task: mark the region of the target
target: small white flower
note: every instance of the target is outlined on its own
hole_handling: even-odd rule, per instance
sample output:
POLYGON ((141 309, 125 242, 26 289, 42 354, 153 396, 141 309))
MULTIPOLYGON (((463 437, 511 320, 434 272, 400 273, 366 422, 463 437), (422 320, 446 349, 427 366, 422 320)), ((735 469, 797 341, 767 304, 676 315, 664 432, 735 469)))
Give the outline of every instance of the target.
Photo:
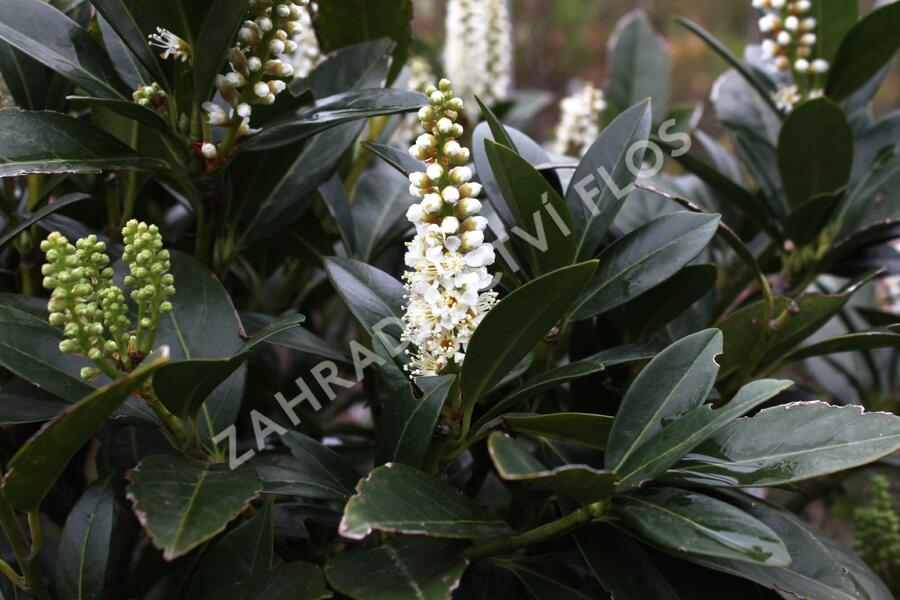
POLYGON ((202 104, 202 108, 207 112, 207 122, 211 125, 222 125, 228 121, 227 115, 223 108, 212 102, 208 101, 202 104))
POLYGON ((150 44, 164 50, 160 55, 164 60, 172 57, 176 60, 180 60, 185 63, 189 58, 190 52, 190 46, 182 39, 170 31, 160 27, 156 27, 156 33, 149 35, 150 44))

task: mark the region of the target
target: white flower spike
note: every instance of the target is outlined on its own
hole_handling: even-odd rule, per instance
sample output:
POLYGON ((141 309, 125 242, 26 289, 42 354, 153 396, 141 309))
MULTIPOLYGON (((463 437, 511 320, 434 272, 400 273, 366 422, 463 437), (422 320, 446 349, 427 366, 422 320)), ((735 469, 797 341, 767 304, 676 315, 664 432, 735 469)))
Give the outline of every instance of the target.
POLYGON ((575 157, 581 157, 600 134, 599 118, 601 114, 607 105, 602 90, 596 88, 589 82, 578 92, 563 99, 560 103, 560 121, 557 127, 553 147, 554 151, 560 154, 575 157))
POLYGON ((411 342, 416 349, 407 368, 415 376, 428 376, 459 368, 463 363, 467 346, 476 328, 496 301, 496 293, 488 289, 493 279, 487 269, 495 260, 493 244, 484 242, 485 218, 476 216, 482 205, 475 199, 481 188, 469 182, 473 172, 465 165, 470 153, 454 139, 463 129, 455 122, 465 103, 454 95, 450 81, 443 79, 438 85, 425 88, 430 103, 420 111, 420 124, 424 131, 410 150, 412 157, 425 162, 425 171, 410 174, 411 194, 423 201, 410 207, 406 218, 416 226, 416 235, 408 244, 404 262, 411 270, 404 274, 408 302, 405 308, 403 340, 411 342))

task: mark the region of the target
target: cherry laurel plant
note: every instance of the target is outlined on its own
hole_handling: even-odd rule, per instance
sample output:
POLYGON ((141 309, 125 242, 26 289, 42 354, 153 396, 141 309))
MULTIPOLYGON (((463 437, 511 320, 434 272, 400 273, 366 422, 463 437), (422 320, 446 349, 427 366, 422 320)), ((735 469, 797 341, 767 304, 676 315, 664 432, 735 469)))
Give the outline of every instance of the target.
POLYGON ((896 313, 900 212, 900 118, 874 115, 872 103, 900 42, 900 2, 860 12, 854 2, 755 0, 745 7, 759 27, 759 40, 738 57, 696 22, 677 20, 727 65, 704 106, 669 105, 669 49, 641 10, 627 14, 611 32, 606 84, 580 81, 560 104, 560 125, 542 144, 523 132, 542 105, 512 83, 514 31, 506 0, 455 0, 448 4, 444 50, 412 38, 412 0, 215 0, 3 0, 0 4, 0 72, 12 106, 0 110, 0 458, 0 596, 7 598, 271 599, 782 598, 888 600, 897 593, 898 513, 892 505, 900 436, 900 321, 896 313), (698 128, 716 120, 716 136, 698 128))

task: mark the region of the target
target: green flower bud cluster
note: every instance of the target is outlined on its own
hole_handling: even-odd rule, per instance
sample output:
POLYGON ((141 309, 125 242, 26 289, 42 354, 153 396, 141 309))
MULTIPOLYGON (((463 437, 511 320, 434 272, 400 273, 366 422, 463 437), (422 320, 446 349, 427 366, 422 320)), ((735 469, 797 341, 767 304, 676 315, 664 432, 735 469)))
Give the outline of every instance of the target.
POLYGON ((106 245, 94 235, 79 239, 74 246, 60 233, 54 232, 40 244, 47 261, 42 268, 44 288, 52 290, 48 306, 50 324, 63 327, 65 338, 58 347, 62 353, 82 353, 94 363, 95 367, 86 367, 81 371, 82 378, 91 379, 103 371, 109 374, 116 372, 107 360, 116 349, 107 345, 104 338, 103 312, 99 302, 99 294, 112 285, 113 272, 109 266, 109 258, 105 255, 106 245))
POLYGON ((136 303, 138 310, 138 326, 136 336, 137 349, 146 354, 151 349, 160 314, 171 312, 172 304, 166 299, 175 293, 174 276, 168 272, 171 267, 169 251, 164 249, 162 237, 156 226, 130 219, 122 231, 125 248, 122 259, 129 266, 129 272, 124 281, 127 286, 132 288, 131 299, 136 303))
POLYGON ((888 480, 883 476, 878 475, 872 479, 869 492, 869 505, 856 508, 853 513, 854 529, 860 554, 866 562, 888 580, 895 580, 900 573, 900 518, 895 507, 888 480))
POLYGON ((103 372, 113 378, 120 376, 120 370, 129 371, 152 349, 160 314, 172 311, 172 304, 166 299, 175 293, 173 275, 168 272, 171 266, 168 251, 163 248, 162 238, 156 226, 131 220, 122 230, 126 247, 122 258, 130 270, 124 281, 132 289, 131 297, 138 306, 138 327, 134 332, 124 292, 113 282, 114 275, 106 249, 106 244, 93 235, 80 239, 73 245, 59 232, 52 232, 40 246, 46 257, 46 264, 42 267, 44 287, 52 291, 48 306, 50 325, 62 327, 65 337, 58 347, 62 353, 80 353, 94 364, 82 369, 81 376, 89 380, 103 372), (105 337, 107 331, 112 339, 105 337))
POLYGON ((160 87, 158 83, 154 82, 150 85, 141 85, 132 95, 134 102, 142 106, 153 109, 159 108, 165 102, 167 95, 165 91, 160 87))

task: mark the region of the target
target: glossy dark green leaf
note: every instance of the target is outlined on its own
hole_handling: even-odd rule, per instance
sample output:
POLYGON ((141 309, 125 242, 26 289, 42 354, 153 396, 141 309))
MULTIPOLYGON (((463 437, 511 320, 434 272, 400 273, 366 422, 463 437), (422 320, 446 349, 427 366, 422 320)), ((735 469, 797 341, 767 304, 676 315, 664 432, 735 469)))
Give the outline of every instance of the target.
POLYGON ((90 195, 75 192, 64 196, 51 203, 44 206, 27 217, 22 219, 15 227, 7 231, 0 240, 0 248, 2 248, 22 232, 40 221, 45 217, 69 205, 91 198, 90 195))
POLYGON ((701 265, 689 265, 664 282, 642 294, 627 304, 625 311, 625 322, 627 328, 635 338, 644 337, 664 327, 700 300, 715 287, 718 271, 715 264, 703 264, 701 265), (660 303, 660 298, 666 298, 665 303, 660 303))
POLYGON ((22 111, 14 109, 2 109, 0 113, 0 176, 4 177, 38 173, 97 173, 103 170, 168 170, 168 165, 162 159, 140 156, 133 150, 112 136, 84 121, 60 113, 22 111))
POLYGON ((101 15, 97 15, 97 24, 100 34, 100 39, 119 77, 129 89, 135 90, 144 85, 148 85, 154 81, 153 76, 145 69, 116 32, 101 15))
POLYGON ((778 139, 778 165, 789 203, 796 209, 820 194, 835 193, 847 184, 853 161, 853 136, 843 111, 828 99, 820 98, 804 103, 790 113, 785 122, 778 139))
POLYGON ((319 5, 316 23, 316 33, 323 52, 329 52, 355 43, 387 37, 394 41, 393 63, 388 78, 389 83, 398 75, 406 59, 411 39, 413 9, 412 0, 347 0, 340 2, 328 1, 319 5))
POLYGON ((336 590, 356 600, 446 600, 458 586, 463 573, 469 562, 458 555, 465 545, 460 542, 413 537, 399 537, 377 546, 365 547, 338 554, 325 565, 325 572, 329 582, 336 590))
POLYGON ((493 141, 509 149, 519 154, 520 150, 514 140, 507 127, 503 125, 501 121, 490 107, 480 98, 476 94, 475 99, 481 112, 482 117, 489 128, 493 141))
POLYGON ((835 208, 841 200, 841 193, 824 193, 811 198, 791 212, 784 224, 785 236, 796 245, 802 246, 815 240, 830 221, 835 208))
POLYGON ((353 539, 362 539, 374 530, 445 538, 480 539, 510 534, 511 530, 504 522, 490 515, 473 500, 465 496, 452 486, 409 466, 390 463, 374 470, 357 485, 357 493, 347 502, 339 529, 340 535, 353 539))
POLYGON ((55 572, 56 591, 59 596, 76 600, 100 600, 103 592, 115 512, 115 477, 108 475, 87 488, 67 517, 60 536, 55 572))
MULTIPOLYGON (((0 6, 0 38, 68 79, 73 83, 89 91, 92 95, 111 98, 122 97, 122 85, 108 57, 93 39, 90 33, 50 4, 39 0, 5 0, 0 6)), ((7 125, 3 124, 0 130, 5 130, 7 125)))
POLYGON ((99 389, 67 408, 46 424, 20 448, 9 462, 2 488, 4 496, 11 505, 23 512, 37 511, 42 501, 72 458, 124 401, 143 384, 148 377, 169 359, 165 354, 156 357, 151 356, 129 375, 99 389))
POLYGON ((59 78, 53 71, 4 41, 0 40, 0 75, 3 79, 9 94, 17 107, 29 110, 42 110, 46 109, 57 110, 62 108, 58 102, 65 90, 58 90, 59 78))
POLYGON ((293 96, 300 96, 304 90, 309 89, 317 100, 352 89, 378 88, 383 85, 389 65, 389 57, 393 44, 389 38, 379 38, 374 40, 345 46, 332 53, 305 78, 296 78, 288 85, 293 96))
POLYGON ((505 480, 531 483, 538 486, 572 498, 585 505, 607 499, 615 492, 618 481, 616 474, 610 471, 599 470, 584 464, 570 464, 548 469, 519 442, 502 432, 493 432, 488 439, 488 451, 499 476, 505 480))
POLYGON ((427 98, 421 93, 401 90, 377 89, 354 90, 327 97, 316 102, 310 107, 301 108, 298 112, 270 124, 260 132, 250 137, 238 147, 243 151, 258 151, 281 147, 306 139, 316 134, 339 125, 372 117, 402 113, 414 111, 427 103, 427 98))
POLYGON ((639 9, 627 14, 619 20, 609 40, 610 69, 609 84, 606 90, 607 99, 620 111, 650 98, 652 108, 653 120, 658 123, 666 116, 669 96, 669 82, 671 71, 671 62, 668 52, 661 39, 654 30, 645 12, 639 9))
POLYGON ((635 165, 641 165, 642 152, 635 152, 628 158, 634 144, 646 141, 649 134, 652 120, 650 103, 645 101, 624 111, 604 129, 577 166, 566 194, 566 198, 573 224, 573 234, 576 239, 576 258, 589 258, 594 256, 627 197, 626 190, 637 178, 630 168, 629 159, 635 165))
POLYGON ((684 457, 668 474, 667 479, 711 486, 773 486, 811 478, 869 463, 900 449, 900 418, 888 413, 866 413, 858 406, 833 406, 820 402, 801 402, 765 409, 753 417, 739 419, 728 425, 684 457))
POLYGON ((94 108, 105 108, 129 119, 148 126, 158 131, 169 132, 169 126, 163 118, 155 111, 129 100, 110 98, 100 98, 85 96, 68 96, 67 99, 72 102, 74 106, 79 107, 84 105, 94 108))
POLYGON ((67 404, 61 401, 32 398, 0 393, 0 425, 14 425, 32 423, 37 423, 50 420, 66 408, 67 404))
POLYGON ((294 315, 268 325, 261 330, 234 354, 224 358, 192 358, 171 362, 157 370, 153 378, 153 387, 162 402, 170 412, 181 418, 193 417, 213 391, 221 385, 242 365, 248 360, 252 351, 270 337, 295 328, 306 319, 303 315, 294 315))
MULTIPOLYGON (((223 357, 236 353, 245 345, 241 335, 242 327, 230 298, 217 278, 210 269, 188 254, 177 251, 171 251, 172 273, 175 278, 176 294, 170 298, 174 310, 161 318, 156 341, 156 346, 169 345, 172 361, 223 357)), ((200 427, 202 440, 214 447, 213 437, 233 423, 240 409, 246 375, 246 367, 240 367, 218 387, 200 409, 200 427)))
POLYGON ((880 331, 869 331, 848 334, 820 341, 798 349, 786 355, 778 363, 784 364, 817 356, 879 348, 900 348, 900 334, 880 331))
POLYGON ((515 407, 523 401, 570 381, 602 371, 606 366, 598 360, 589 358, 549 369, 534 377, 529 379, 495 403, 480 417, 479 423, 484 423, 515 407))
POLYGON ((656 478, 677 462, 695 447, 738 418, 771 399, 792 385, 792 381, 780 380, 760 380, 745 384, 725 406, 714 409, 711 404, 705 404, 691 410, 665 426, 640 446, 616 469, 621 478, 621 487, 625 490, 637 487, 656 478))
POLYGON ((719 216, 686 212, 676 212, 655 219, 614 242, 600 255, 600 267, 594 279, 581 296, 572 311, 573 318, 579 320, 596 316, 623 304, 667 280, 689 263, 706 247, 715 234, 719 224, 719 216))
POLYGON ((849 31, 840 44, 830 69, 825 89, 826 95, 836 101, 845 99, 873 78, 883 66, 887 64, 900 47, 900 38, 896 34, 900 26, 900 7, 894 3, 889 3, 873 11, 864 17, 849 31))
POLYGON ((520 557, 513 559, 493 559, 492 563, 512 573, 516 577, 531 599, 536 600, 590 600, 598 597, 599 590, 594 582, 585 580, 577 562, 577 556, 571 553, 559 553, 520 557))
POLYGON ((470 405, 480 400, 496 379, 502 376, 522 360, 567 311, 596 270, 597 261, 589 261, 554 271, 531 281, 515 290, 494 306, 477 328, 468 347, 461 375, 461 387, 464 401, 470 405))
POLYGON ((114 30, 123 43, 131 53, 157 80, 163 87, 168 87, 164 70, 160 68, 159 61, 148 43, 148 35, 156 30, 152 20, 142 9, 139 3, 126 0, 92 0, 92 4, 114 30))
POLYGON ((228 523, 238 516, 260 492, 263 485, 251 468, 230 469, 227 465, 205 463, 179 456, 156 455, 145 459, 127 475, 130 481, 126 492, 134 507, 134 511, 156 547, 162 550, 165 560, 172 560, 187 553, 225 529, 228 523))
POLYGON ((362 142, 361 145, 376 155, 399 172, 406 176, 413 172, 420 170, 422 166, 421 162, 414 159, 410 156, 408 150, 403 148, 398 148, 388 145, 369 142, 362 142))
POLYGON ((857 23, 859 16, 859 5, 855 2, 846 2, 842 0, 816 0, 812 5, 812 14, 817 23, 816 32, 817 39, 816 44, 816 56, 824 59, 832 63, 845 36, 857 23))
MULTIPOLYGON (((776 333, 769 342, 769 351, 763 356, 762 365, 769 364, 795 347, 815 332, 842 308, 859 287, 856 283, 843 292, 832 294, 810 294, 796 299, 796 311, 776 333)), ((720 379, 737 370, 758 339, 758 329, 764 310, 763 301, 758 301, 735 311, 715 325, 723 332, 725 338, 723 355, 719 361, 721 365, 720 379)), ((789 301, 783 297, 776 297, 774 304, 773 318, 776 318, 789 308, 789 301)))
POLYGON ((417 378, 416 383, 423 392, 422 396, 417 398, 404 391, 393 394, 386 400, 381 413, 377 434, 378 464, 385 462, 400 462, 420 469, 434 437, 435 429, 443 407, 456 378, 452 375, 441 376, 417 378))
POLYGON ((605 462, 607 468, 618 471, 638 449, 661 430, 664 424, 680 417, 701 405, 706 399, 713 385, 719 367, 715 359, 722 351, 722 333, 715 329, 707 329, 679 340, 655 356, 640 373, 628 389, 617 414, 609 439, 605 462))
POLYGON ((260 574, 244 582, 207 596, 202 600, 213 600, 224 597, 245 600, 319 600, 332 597, 332 593, 327 589, 324 574, 319 566, 307 562, 297 561, 282 565, 267 573, 260 574))
POLYGON ((563 200, 544 177, 516 152, 494 141, 485 140, 485 148, 492 173, 513 216, 516 227, 512 230, 514 234, 523 237, 525 251, 534 274, 539 275, 567 266, 573 262, 575 251, 575 240, 571 233, 571 218, 563 200), (563 224, 556 223, 557 217, 563 224))
POLYGON ((893 596, 876 574, 851 551, 812 529, 786 510, 775 507, 757 498, 744 495, 731 494, 728 501, 760 521, 777 533, 785 544, 793 560, 789 566, 780 568, 766 567, 738 561, 708 557, 688 556, 689 560, 705 567, 715 569, 754 581, 789 597, 798 598, 826 598, 830 600, 891 600, 893 596))
POLYGON ((391 321, 393 326, 383 330, 389 333, 394 333, 399 336, 399 329, 403 314, 404 296, 406 292, 401 282, 377 268, 356 260, 338 257, 327 257, 324 262, 326 272, 334 287, 346 305, 366 331, 373 335, 377 323, 391 321))
POLYGON ((88 359, 58 352, 58 346, 63 337, 61 331, 47 323, 46 303, 38 299, 15 294, 0 294, 0 365, 24 379, 69 402, 76 402, 93 391, 93 387, 81 379, 79 373, 81 368, 88 365, 88 359))
POLYGON ((613 417, 596 414, 568 412, 542 415, 509 415, 503 417, 503 421, 508 428, 515 432, 533 436, 549 438, 582 445, 592 448, 602 450, 606 448, 606 444, 613 421, 613 417))
POLYGON ((353 494, 360 474, 342 456, 315 440, 299 433, 289 432, 281 438, 291 451, 291 457, 281 457, 269 463, 258 464, 256 468, 264 483, 264 492, 273 494, 299 496, 313 499, 330 500, 343 502, 353 494))
POLYGON ((312 194, 320 184, 327 180, 333 173, 340 159, 356 139, 363 126, 363 123, 347 123, 321 132, 308 142, 285 171, 277 174, 277 182, 259 203, 258 212, 248 227, 249 240, 260 242, 283 230, 295 222, 304 212, 313 198, 312 194))
POLYGON ((364 262, 372 262, 387 249, 402 245, 402 238, 412 234, 412 226, 405 217, 408 207, 416 200, 409 193, 409 180, 388 169, 369 169, 357 186, 353 195, 352 210, 354 237, 357 243, 355 257, 364 262))
POLYGON ((233 45, 239 28, 244 20, 248 5, 242 0, 218 0, 215 5, 214 14, 204 20, 203 24, 197 35, 194 46, 202 51, 193 53, 192 57, 194 92, 196 99, 201 102, 210 98, 214 90, 215 79, 225 62, 227 49, 233 45))
POLYGON ((272 502, 265 502, 258 512, 236 527, 228 532, 207 551, 193 573, 189 593, 190 598, 203 598, 257 576, 263 576, 271 569, 274 550, 273 545, 272 502))
POLYGON ((636 493, 616 496, 613 501, 613 511, 624 528, 647 543, 664 549, 678 556, 695 555, 716 557, 774 567, 783 567, 790 564, 791 557, 782 540, 767 526, 745 512, 727 503, 697 493, 671 488, 655 488, 636 493))
MULTIPOLYGON (((324 340, 304 327, 296 327, 270 336, 265 340, 267 344, 299 351, 314 356, 331 359, 340 362, 350 362, 347 357, 324 340)), ((239 317, 248 336, 255 336, 267 326, 277 321, 277 318, 267 314, 244 311, 239 311, 239 317)))

